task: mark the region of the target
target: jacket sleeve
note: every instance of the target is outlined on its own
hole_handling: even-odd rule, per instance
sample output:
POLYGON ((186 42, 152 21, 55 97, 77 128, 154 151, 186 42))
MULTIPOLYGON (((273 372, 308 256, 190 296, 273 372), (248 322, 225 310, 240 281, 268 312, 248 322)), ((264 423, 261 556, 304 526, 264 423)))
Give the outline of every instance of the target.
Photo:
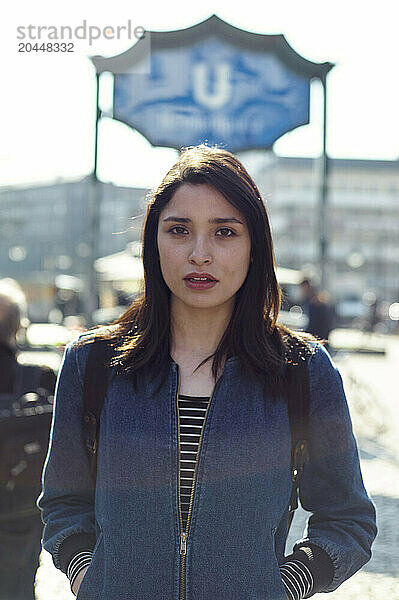
POLYGON ((334 574, 330 583, 318 592, 331 592, 368 562, 371 556, 371 546, 377 533, 375 508, 365 489, 362 478, 357 447, 353 433, 351 420, 340 373, 332 361, 329 354, 321 344, 317 344, 316 349, 309 362, 310 403, 309 442, 309 460, 305 466, 300 485, 300 502, 304 509, 312 513, 308 520, 304 538, 295 543, 294 552, 306 544, 314 545, 325 551, 333 563, 334 574))
POLYGON ((79 371, 77 352, 87 353, 88 349, 86 345, 77 349, 72 342, 66 346, 56 385, 53 414, 48 451, 42 474, 42 491, 37 500, 37 505, 41 511, 41 517, 44 525, 42 545, 51 554, 56 567, 65 573, 71 556, 80 550, 94 547, 96 539, 94 508, 94 491, 91 484, 89 463, 83 441, 82 424, 83 407, 82 402, 82 375, 79 371))

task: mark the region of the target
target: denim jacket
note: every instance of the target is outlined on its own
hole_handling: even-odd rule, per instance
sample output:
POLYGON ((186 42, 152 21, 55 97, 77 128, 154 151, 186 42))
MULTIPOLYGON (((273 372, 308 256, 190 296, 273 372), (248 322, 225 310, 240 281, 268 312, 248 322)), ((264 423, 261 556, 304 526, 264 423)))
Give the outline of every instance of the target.
MULTIPOLYGON (((178 496, 179 463, 178 458, 179 437, 177 405, 179 368, 170 356, 169 377, 156 393, 159 381, 145 372, 139 376, 137 394, 128 378, 113 371, 101 416, 96 490, 91 489, 89 466, 82 434, 82 383, 90 344, 77 348, 73 342, 67 346, 57 383, 49 450, 43 472, 43 490, 37 501, 44 522, 43 547, 52 554, 54 565, 65 572, 60 550, 66 543, 90 536, 95 551, 78 593, 78 600, 233 600, 285 600, 286 596, 278 567, 284 561, 288 508, 291 489, 289 420, 285 400, 268 398, 260 385, 244 371, 236 357, 229 358, 212 394, 201 441, 187 540, 182 536, 178 496)), ((364 487, 348 408, 340 374, 322 345, 317 344, 308 364, 310 385, 310 457, 301 480, 300 503, 310 513, 304 537, 296 542, 294 550, 309 541, 326 552, 334 565, 333 579, 324 592, 332 591, 370 560, 372 543, 376 534, 375 509, 364 487)))

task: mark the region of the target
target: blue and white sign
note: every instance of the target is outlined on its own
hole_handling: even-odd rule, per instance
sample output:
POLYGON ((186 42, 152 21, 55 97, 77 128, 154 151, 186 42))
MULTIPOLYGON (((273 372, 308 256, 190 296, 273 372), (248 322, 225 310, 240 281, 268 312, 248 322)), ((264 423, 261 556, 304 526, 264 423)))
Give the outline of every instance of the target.
POLYGON ((134 127, 155 145, 177 147, 205 142, 221 144, 231 151, 253 148, 268 148, 286 132, 309 122, 309 80, 297 75, 286 67, 275 54, 246 50, 240 50, 225 42, 214 38, 199 42, 191 47, 153 51, 151 55, 151 71, 148 75, 128 74, 115 74, 114 91, 114 117, 134 127))
POLYGON ((92 57, 98 73, 109 71, 114 73, 114 118, 128 124, 139 131, 154 145, 178 148, 205 142, 220 145, 234 152, 254 148, 270 148, 276 140, 287 132, 309 122, 310 80, 314 77, 324 77, 333 65, 329 63, 312 63, 295 52, 282 35, 265 35, 240 30, 213 15, 206 20, 186 29, 167 32, 146 32, 145 43, 141 40, 123 54, 110 58, 92 57), (145 58, 150 68, 138 69, 145 58))

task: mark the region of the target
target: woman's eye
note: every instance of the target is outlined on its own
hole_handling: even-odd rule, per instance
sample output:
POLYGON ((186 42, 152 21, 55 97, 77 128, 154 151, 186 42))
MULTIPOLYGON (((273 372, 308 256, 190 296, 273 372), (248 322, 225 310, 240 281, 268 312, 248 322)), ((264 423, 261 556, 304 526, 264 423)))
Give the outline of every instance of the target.
POLYGON ((183 229, 183 230, 186 228, 179 226, 175 226, 170 229, 169 228, 169 232, 180 234, 182 232, 176 232, 173 230, 179 229, 183 229))
POLYGON ((220 237, 231 237, 236 234, 230 229, 228 228, 223 228, 218 230, 219 232, 222 231, 226 231, 230 233, 232 235, 223 235, 220 237))

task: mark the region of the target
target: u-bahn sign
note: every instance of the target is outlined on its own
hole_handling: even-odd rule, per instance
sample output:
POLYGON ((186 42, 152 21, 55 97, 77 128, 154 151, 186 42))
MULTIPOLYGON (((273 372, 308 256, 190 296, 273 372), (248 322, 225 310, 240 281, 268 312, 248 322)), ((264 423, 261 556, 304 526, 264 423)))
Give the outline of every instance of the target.
POLYGON ((126 52, 111 58, 91 57, 98 73, 109 71, 114 73, 114 98, 113 117, 140 131, 153 145, 176 148, 206 142, 220 145, 234 152, 254 148, 269 148, 285 133, 309 122, 310 81, 314 78, 324 78, 333 65, 329 63, 315 63, 307 60, 295 52, 282 35, 265 35, 248 32, 232 26, 214 15, 204 21, 187 29, 165 32, 146 32, 150 40, 149 70, 141 73, 135 67, 143 58, 143 40, 139 41, 126 52))

